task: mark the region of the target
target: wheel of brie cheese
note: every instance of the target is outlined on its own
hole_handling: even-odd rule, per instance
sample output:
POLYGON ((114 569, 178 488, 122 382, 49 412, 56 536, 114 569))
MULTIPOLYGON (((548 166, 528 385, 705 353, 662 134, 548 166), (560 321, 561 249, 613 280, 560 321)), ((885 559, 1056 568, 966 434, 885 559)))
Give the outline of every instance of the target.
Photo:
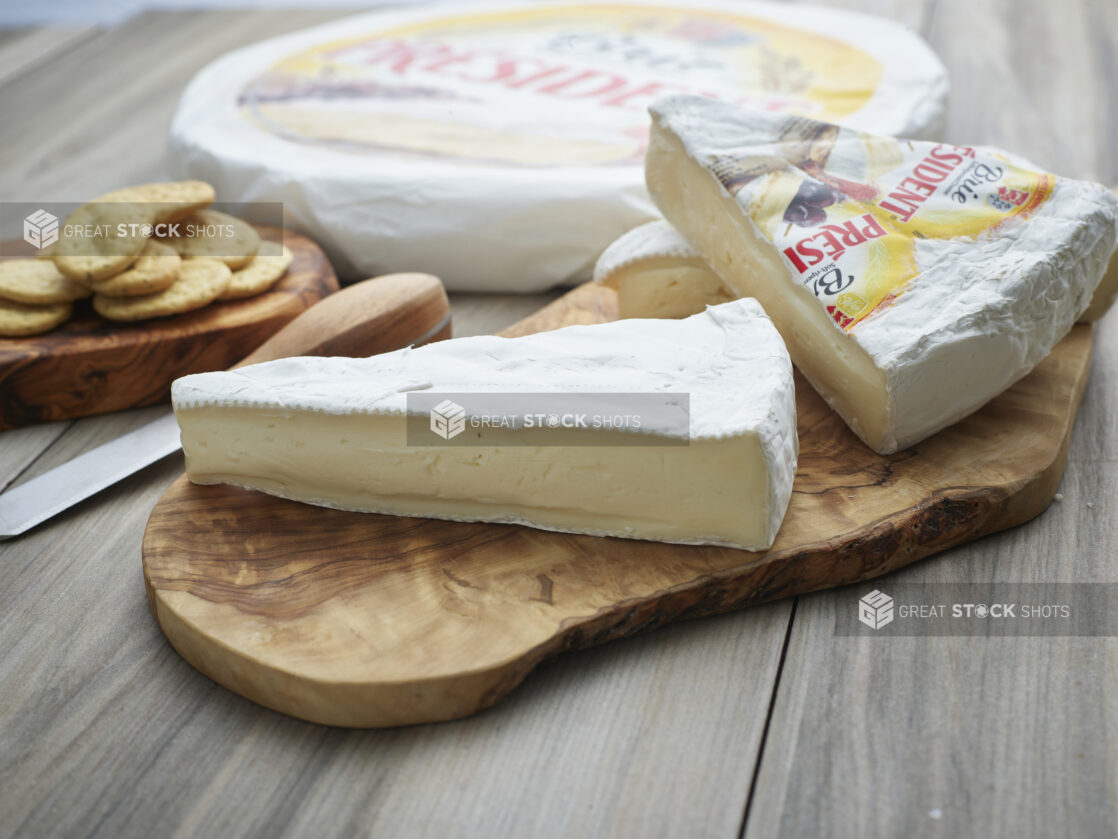
POLYGON ((923 138, 938 134, 945 110, 947 83, 943 66, 920 37, 892 21, 837 10, 759 2, 634 0, 615 4, 556 3, 434 6, 367 14, 264 42, 228 54, 198 73, 179 102, 170 133, 178 169, 212 183, 225 201, 284 202, 287 222, 324 245, 340 274, 357 277, 402 270, 437 273, 452 290, 531 291, 588 279, 599 253, 622 233, 657 216, 645 188, 641 166, 648 135, 647 106, 665 93, 700 93, 777 112, 804 114, 884 134, 923 138))

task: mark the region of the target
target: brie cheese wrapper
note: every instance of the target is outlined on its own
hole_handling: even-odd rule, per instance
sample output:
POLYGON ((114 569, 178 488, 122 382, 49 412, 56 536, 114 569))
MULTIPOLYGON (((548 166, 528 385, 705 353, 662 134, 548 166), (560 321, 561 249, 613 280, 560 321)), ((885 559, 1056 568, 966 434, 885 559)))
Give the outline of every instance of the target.
POLYGON ((970 414, 1030 371, 1055 345, 1087 309, 1118 240, 1118 199, 1102 186, 1032 171, 1026 162, 997 150, 880 137, 812 120, 756 111, 694 96, 664 98, 651 108, 653 126, 646 163, 646 183, 660 210, 737 295, 757 297, 780 330, 794 362, 825 399, 869 446, 884 455, 905 448, 970 414))
POLYGON ((520 338, 474 337, 451 340, 368 358, 295 358, 178 379, 171 388, 190 480, 200 484, 229 483, 308 503, 354 511, 526 525, 551 530, 691 544, 712 544, 759 550, 771 546, 788 506, 799 451, 791 361, 776 329, 755 300, 743 298, 683 320, 629 320, 593 326, 576 326, 520 338), (691 415, 682 432, 653 418, 639 428, 570 428, 562 445, 484 445, 485 434, 466 428, 478 443, 444 445, 433 431, 417 445, 408 435, 408 392, 441 394, 618 394, 688 394, 691 415), (642 445, 619 445, 621 436, 642 435, 642 445))

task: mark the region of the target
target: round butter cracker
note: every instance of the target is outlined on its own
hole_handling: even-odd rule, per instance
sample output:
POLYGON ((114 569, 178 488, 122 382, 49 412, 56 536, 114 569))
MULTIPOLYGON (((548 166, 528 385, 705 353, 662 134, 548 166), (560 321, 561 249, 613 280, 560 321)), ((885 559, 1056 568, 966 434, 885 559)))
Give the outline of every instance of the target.
POLYGON ((231 283, 219 298, 224 300, 250 297, 266 291, 284 276, 293 259, 293 254, 286 246, 282 246, 281 254, 257 254, 248 266, 233 273, 231 283))
POLYGON ((111 297, 99 294, 94 294, 93 307, 98 313, 109 320, 132 321, 177 314, 198 309, 217 299, 229 284, 232 273, 226 265, 214 259, 204 258, 196 258, 183 261, 177 281, 164 290, 148 295, 133 297, 111 297))
POLYGON ((207 209, 197 212, 180 222, 181 234, 162 240, 175 249, 184 259, 202 257, 217 259, 226 264, 231 270, 238 270, 248 266, 260 248, 260 236, 252 225, 242 220, 221 212, 207 209))
POLYGON ((138 185, 115 190, 100 197, 96 201, 145 203, 152 205, 154 220, 158 223, 169 223, 184 219, 212 204, 216 196, 213 186, 203 181, 188 180, 171 182, 158 182, 138 185))
POLYGON ((147 243, 154 220, 152 205, 130 201, 112 202, 95 201, 81 206, 70 215, 60 229, 60 236, 54 247, 53 262, 66 277, 82 282, 90 282, 108 278, 122 272, 135 261, 147 243))
POLYGON ((66 277, 57 268, 51 260, 29 259, 11 259, 0 262, 0 299, 36 306, 64 303, 89 296, 90 292, 85 286, 66 277))
POLYGON ((131 267, 121 273, 102 281, 91 282, 90 286, 96 294, 110 297, 132 297, 152 294, 168 288, 178 279, 182 263, 181 257, 168 245, 152 240, 147 243, 139 257, 131 267))
POLYGON ((0 337, 18 337, 34 335, 49 331, 69 319, 72 312, 72 305, 67 302, 38 306, 32 306, 0 299, 0 337))

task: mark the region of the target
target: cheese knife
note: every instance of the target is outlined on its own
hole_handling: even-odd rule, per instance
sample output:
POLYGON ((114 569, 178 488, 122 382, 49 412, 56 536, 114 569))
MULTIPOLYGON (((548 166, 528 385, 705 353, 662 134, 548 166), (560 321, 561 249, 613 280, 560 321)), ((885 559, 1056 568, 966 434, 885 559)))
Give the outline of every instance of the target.
MULTIPOLYGON (((447 338, 451 331, 449 304, 441 282, 431 275, 409 273, 388 275, 356 283, 321 300, 288 323, 232 369, 286 357, 306 355, 362 357, 447 338)), ((21 485, 0 494, 0 541, 15 537, 94 494, 180 449, 179 427, 170 408, 164 416, 92 450, 21 485)))

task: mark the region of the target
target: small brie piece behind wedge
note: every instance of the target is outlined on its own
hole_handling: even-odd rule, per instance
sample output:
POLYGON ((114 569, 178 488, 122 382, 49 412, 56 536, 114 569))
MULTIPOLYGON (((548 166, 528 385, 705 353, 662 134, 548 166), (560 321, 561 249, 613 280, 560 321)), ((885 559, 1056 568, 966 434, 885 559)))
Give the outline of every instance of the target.
POLYGON ((172 393, 190 480, 200 484, 229 483, 316 505, 372 513, 526 525, 547 530, 759 550, 771 547, 789 502, 799 452, 791 361, 776 329, 756 300, 743 298, 682 320, 643 319, 565 328, 518 338, 467 337, 365 358, 292 358, 226 371, 187 376, 174 382, 172 393), (548 412, 558 396, 578 406, 590 394, 610 409, 563 413, 583 420, 557 422, 556 438, 501 437, 485 405, 520 394, 536 411, 548 412), (634 395, 668 399, 668 412, 645 412, 635 407, 634 395), (432 407, 425 414, 407 394, 421 392, 432 407))
POLYGON ((594 281, 615 289, 618 295, 619 318, 683 318, 702 311, 709 305, 717 305, 738 298, 703 260, 700 254, 667 221, 659 220, 636 227, 614 241, 602 254, 595 267, 594 281))

